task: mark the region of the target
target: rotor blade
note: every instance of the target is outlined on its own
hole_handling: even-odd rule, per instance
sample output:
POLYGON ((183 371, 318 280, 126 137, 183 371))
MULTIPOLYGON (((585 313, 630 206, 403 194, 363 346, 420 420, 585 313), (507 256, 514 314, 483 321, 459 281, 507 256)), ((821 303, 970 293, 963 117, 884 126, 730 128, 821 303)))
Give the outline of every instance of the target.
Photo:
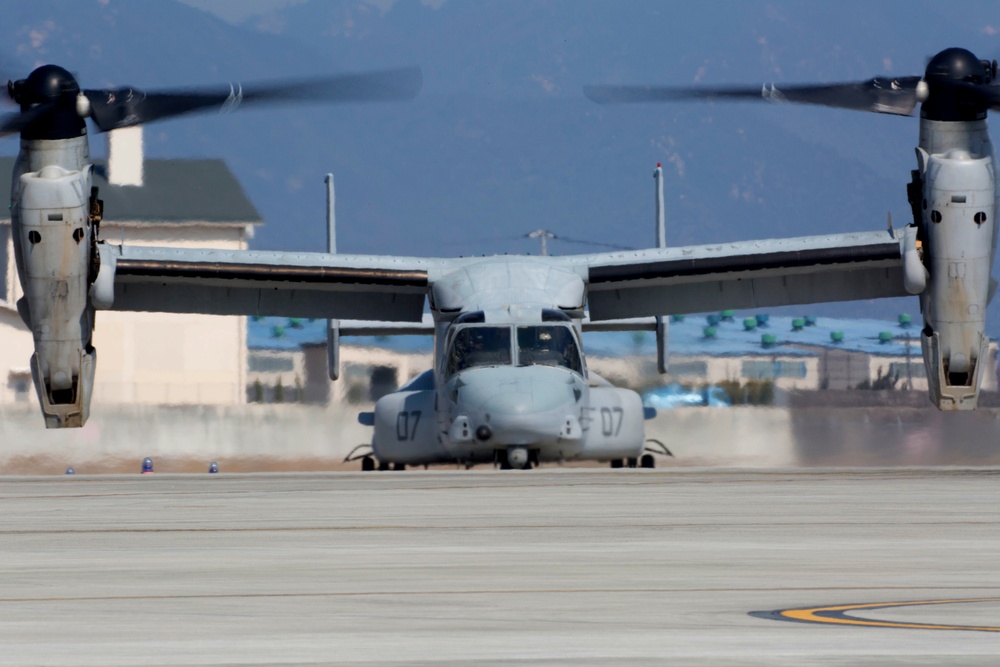
POLYGON ((38 105, 24 112, 13 112, 0 116, 0 136, 5 136, 19 132, 26 127, 40 120, 42 117, 56 109, 56 105, 52 103, 38 105))
POLYGON ((1000 87, 991 85, 951 79, 939 79, 931 82, 931 98, 944 97, 956 104, 974 105, 982 110, 991 109, 1000 111, 1000 87))
POLYGON ((970 88, 974 88, 975 92, 986 106, 995 111, 1000 111, 1000 87, 991 85, 984 85, 974 86, 970 84, 970 88))
POLYGON ((231 111, 244 104, 274 104, 308 102, 336 103, 397 101, 413 99, 419 92, 422 82, 422 74, 418 67, 384 71, 291 81, 245 85, 237 83, 207 88, 167 90, 146 92, 130 88, 107 90, 84 90, 85 94, 90 103, 90 115, 100 130, 105 131, 149 122, 198 111, 216 109, 221 112, 231 111))
POLYGON ((688 100, 760 100, 821 105, 856 110, 903 115, 911 115, 917 102, 916 88, 922 77, 913 76, 896 78, 876 78, 861 82, 832 84, 776 86, 748 87, 742 86, 711 88, 684 88, 653 86, 634 86, 600 85, 584 87, 584 94, 593 101, 600 104, 683 101, 688 100))
POLYGON ((1000 88, 994 86, 990 86, 983 91, 983 95, 992 110, 1000 111, 1000 88))

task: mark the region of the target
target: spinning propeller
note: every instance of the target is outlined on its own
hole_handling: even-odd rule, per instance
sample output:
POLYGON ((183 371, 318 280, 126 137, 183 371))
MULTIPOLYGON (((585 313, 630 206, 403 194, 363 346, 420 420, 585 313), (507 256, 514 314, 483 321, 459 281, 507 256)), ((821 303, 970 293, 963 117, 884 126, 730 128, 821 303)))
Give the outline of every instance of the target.
POLYGON ((102 132, 210 109, 228 111, 244 104, 277 104, 297 102, 375 102, 413 99, 421 88, 422 78, 419 67, 251 85, 229 84, 211 87, 152 91, 143 91, 129 87, 99 90, 81 90, 76 80, 66 69, 53 65, 45 65, 36 69, 25 79, 8 82, 8 94, 22 109, 0 118, 0 135, 21 132, 26 139, 59 139, 82 135, 84 128, 84 118, 90 118, 102 132))
POLYGON ((821 105, 856 110, 910 116, 918 103, 923 103, 922 116, 934 120, 971 120, 984 117, 988 109, 1000 110, 1000 87, 993 85, 997 74, 997 61, 980 60, 968 50, 950 47, 931 58, 923 76, 911 76, 894 78, 880 77, 861 82, 830 84, 750 87, 742 86, 720 87, 676 87, 629 85, 595 85, 584 87, 584 94, 593 101, 602 104, 724 99, 729 100, 762 100, 821 105))

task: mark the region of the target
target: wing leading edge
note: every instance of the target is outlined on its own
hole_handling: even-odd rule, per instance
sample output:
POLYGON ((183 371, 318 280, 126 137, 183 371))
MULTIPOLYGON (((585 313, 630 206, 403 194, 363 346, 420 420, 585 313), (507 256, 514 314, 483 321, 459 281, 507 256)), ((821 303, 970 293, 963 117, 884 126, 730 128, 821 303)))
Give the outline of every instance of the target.
POLYGON ((732 308, 749 308, 905 296, 903 259, 905 231, 897 230, 894 234, 889 231, 857 233, 609 253, 567 258, 585 264, 588 286, 589 315, 593 321, 700 312, 732 308))
POLYGON ((249 315, 420 322, 429 285, 428 273, 437 260, 405 257, 163 248, 131 246, 109 246, 101 256, 111 258, 114 265, 114 298, 111 310, 232 315, 249 315))
MULTIPOLYGON (((589 318, 595 331, 602 321, 739 308, 749 308, 904 296, 904 251, 910 230, 902 230, 843 234, 547 258, 551 262, 575 269, 588 284, 589 318)), ((101 254, 115 269, 112 310, 301 317, 419 323, 420 333, 429 327, 423 318, 425 300, 434 280, 459 266, 476 260, 304 253, 104 246, 101 254)))

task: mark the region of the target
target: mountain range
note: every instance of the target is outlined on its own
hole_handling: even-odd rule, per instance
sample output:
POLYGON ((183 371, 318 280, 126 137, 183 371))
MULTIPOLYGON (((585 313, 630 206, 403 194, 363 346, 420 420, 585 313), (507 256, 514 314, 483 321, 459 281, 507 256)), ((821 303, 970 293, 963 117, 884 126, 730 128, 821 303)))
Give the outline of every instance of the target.
MULTIPOLYGON (((859 80, 886 74, 919 74, 928 56, 947 46, 963 45, 984 58, 1000 57, 994 3, 979 1, 946 6, 929 0, 819 3, 778 0, 694 2, 575 0, 320 0, 280 5, 234 24, 199 8, 206 0, 143 2, 116 0, 0 0, 0 74, 21 79, 36 65, 51 61, 73 70, 84 87, 131 84, 146 89, 421 65, 425 87, 414 102, 398 104, 289 107, 183 118, 147 126, 146 149, 151 158, 223 157, 266 221, 253 243, 262 249, 323 250, 325 240, 323 175, 332 171, 337 183, 339 251, 427 256, 539 252, 526 233, 542 227, 561 237, 548 245, 558 254, 599 251, 605 246, 646 247, 653 238, 653 166, 662 161, 666 171, 668 242, 677 245, 884 228, 888 212, 898 226, 909 221, 905 192, 917 137, 916 119, 762 103, 601 107, 581 95, 585 83, 705 84, 859 80)), ((918 309, 915 299, 883 304, 852 304, 818 311, 869 315, 918 309)), ((17 139, 6 139, 0 152, 16 154, 17 139)), ((992 315, 988 332, 1000 335, 1000 317, 992 315)), ((99 139, 91 147, 99 157, 105 146, 99 139)))

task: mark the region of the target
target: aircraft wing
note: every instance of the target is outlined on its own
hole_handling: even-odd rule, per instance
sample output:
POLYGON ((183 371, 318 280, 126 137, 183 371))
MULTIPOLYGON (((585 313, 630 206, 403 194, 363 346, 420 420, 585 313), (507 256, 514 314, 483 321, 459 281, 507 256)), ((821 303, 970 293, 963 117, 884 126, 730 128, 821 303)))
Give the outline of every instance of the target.
POLYGON ((909 230, 871 232, 606 253, 568 257, 587 278, 589 317, 593 322, 658 315, 667 315, 728 309, 770 307, 797 304, 904 296, 904 242, 909 230))
POLYGON ((584 318, 581 324, 582 329, 584 333, 595 332, 649 331, 655 331, 657 326, 657 318, 652 316, 620 319, 610 319, 594 320, 587 314, 584 318))
POLYGON ((387 256, 194 249, 105 245, 101 245, 102 273, 106 261, 113 265, 113 301, 109 310, 300 317, 407 322, 422 322, 429 283, 428 273, 443 260, 387 256))
POLYGON ((422 319, 418 322, 392 322, 372 320, 341 320, 338 324, 341 337, 362 336, 418 335, 433 335, 435 331, 435 324, 430 313, 424 313, 422 319))

